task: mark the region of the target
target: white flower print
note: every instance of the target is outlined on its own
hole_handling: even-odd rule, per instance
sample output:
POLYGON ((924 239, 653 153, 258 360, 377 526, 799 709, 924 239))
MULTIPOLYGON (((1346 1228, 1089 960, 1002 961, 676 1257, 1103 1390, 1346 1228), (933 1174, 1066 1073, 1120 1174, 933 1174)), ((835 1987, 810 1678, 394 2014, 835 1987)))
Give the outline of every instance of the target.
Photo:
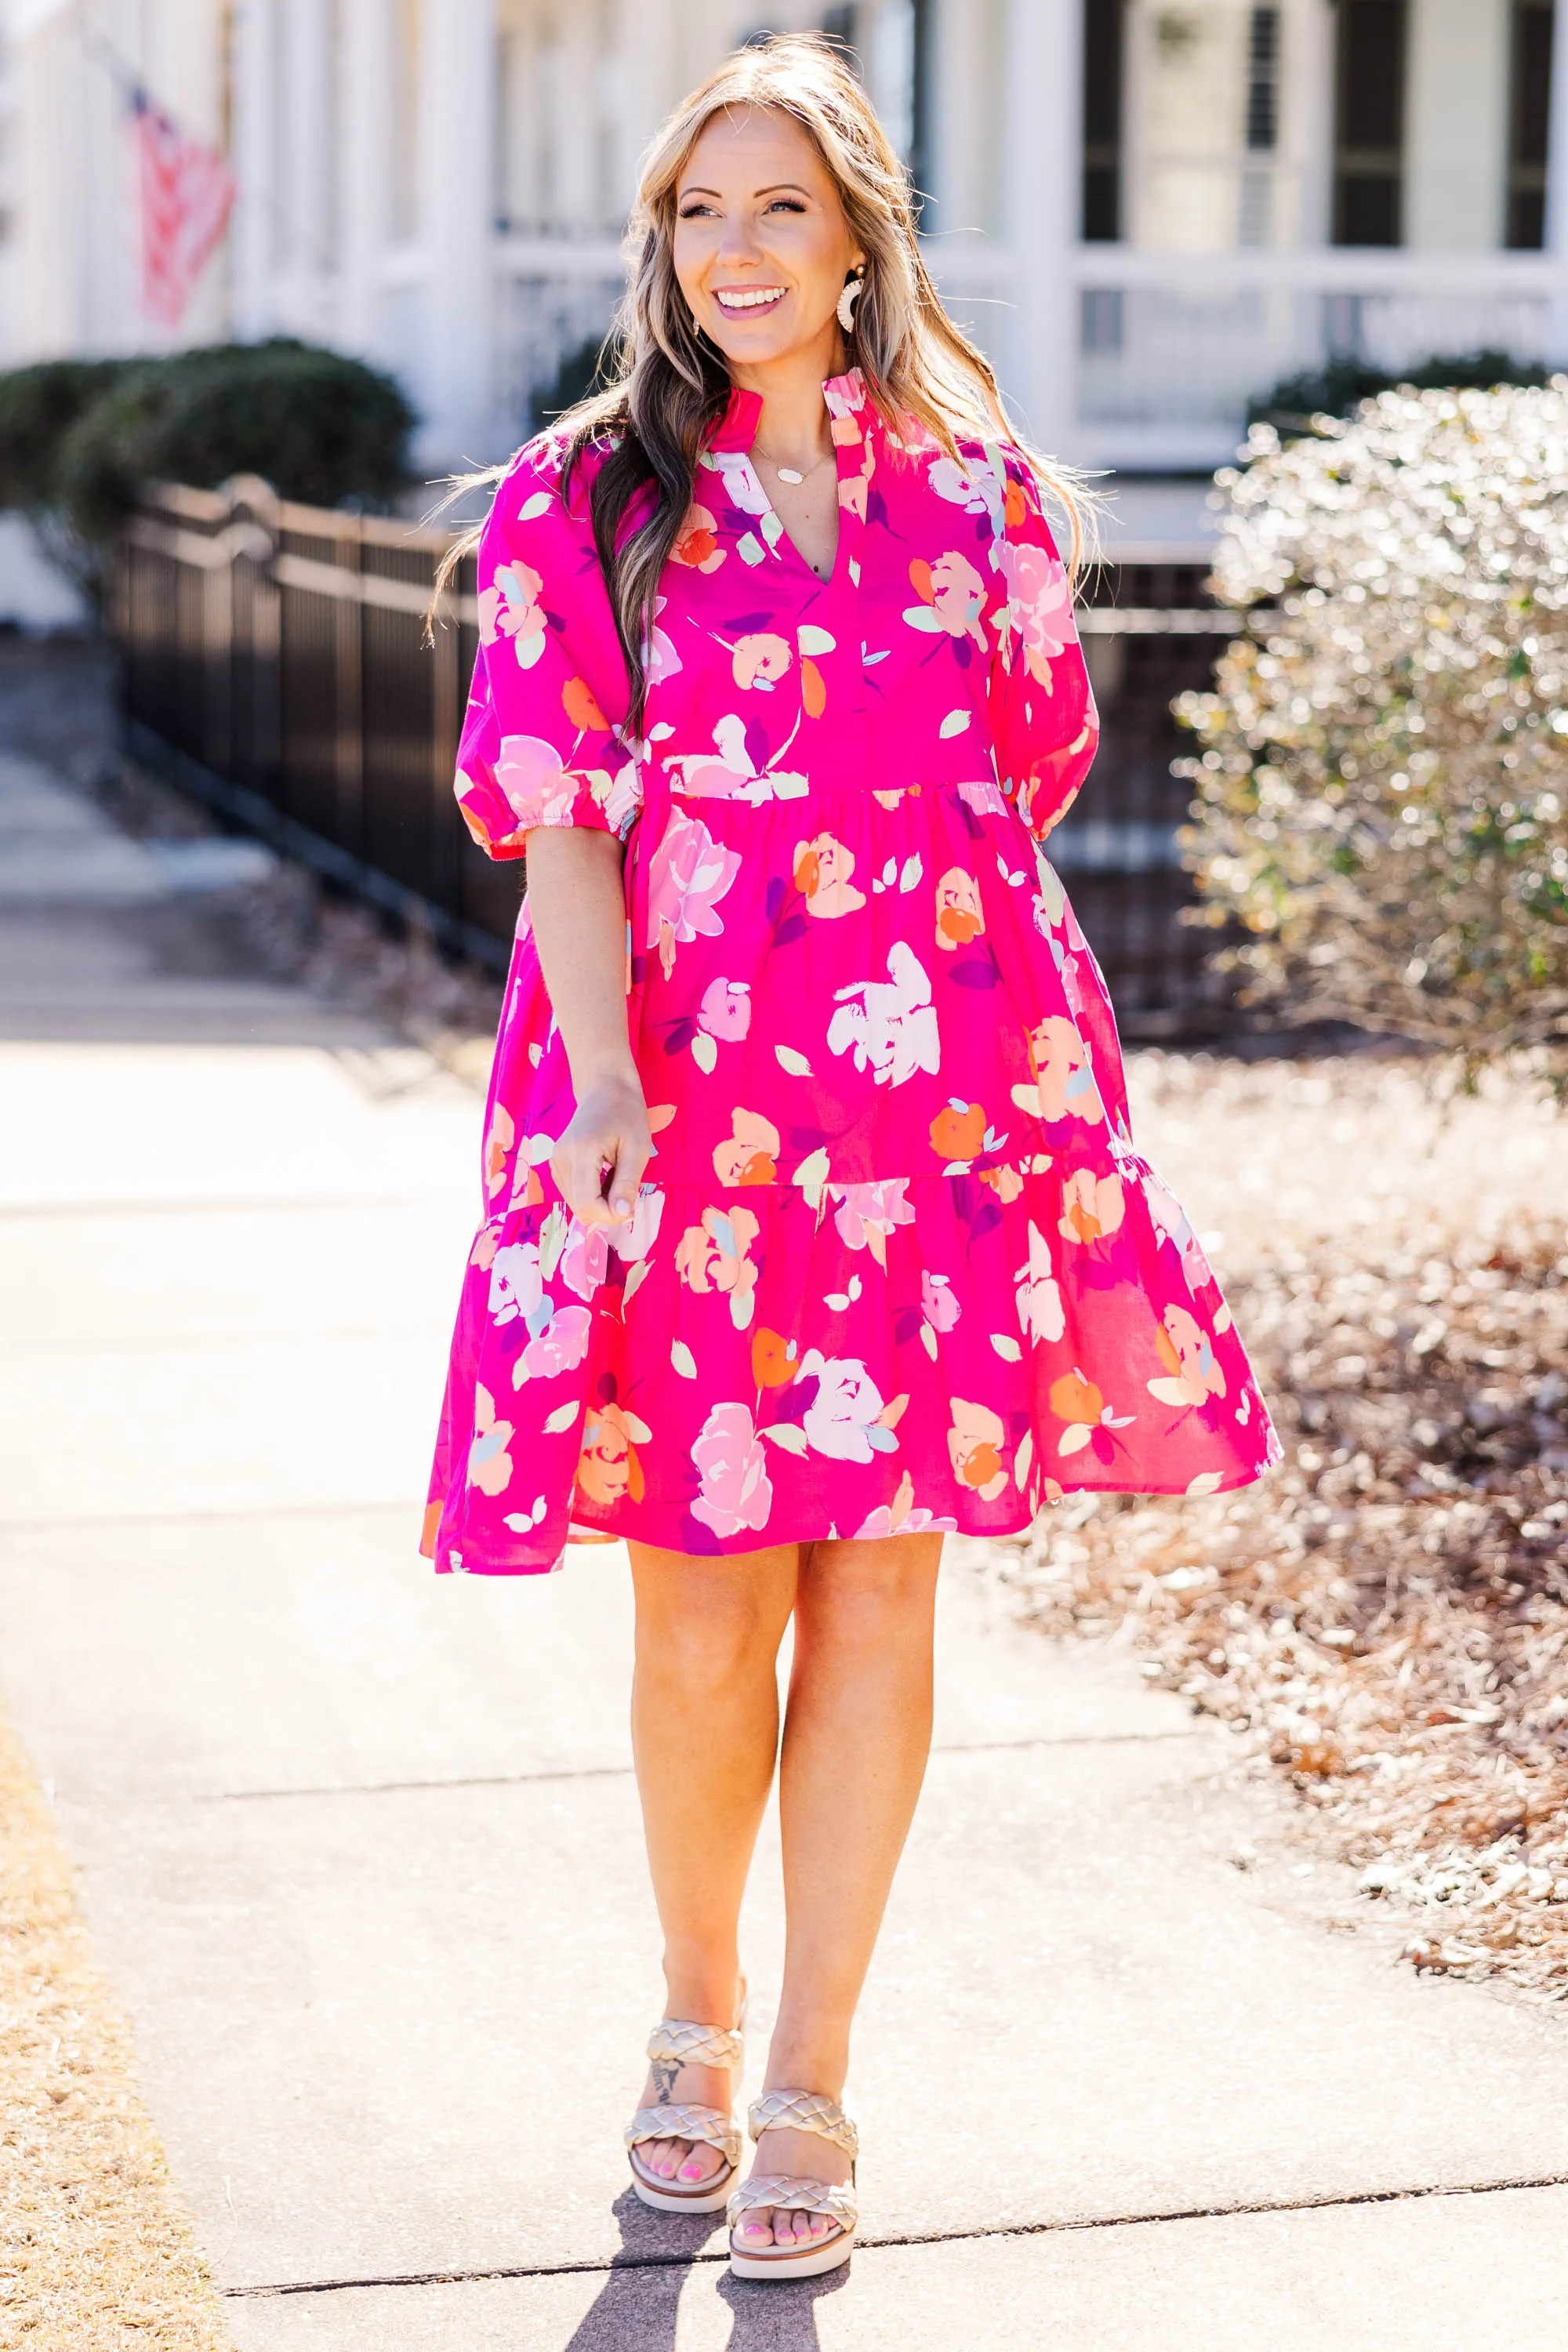
POLYGON ((538 1243, 517 1242, 498 1249, 491 1264, 488 1309, 492 1320, 502 1325, 521 1316, 526 1318, 541 1302, 542 1291, 538 1243))
POLYGON ((883 1400, 863 1362, 854 1359, 826 1360, 819 1349, 810 1349, 801 1360, 797 1378, 804 1380, 815 1374, 820 1383, 813 1403, 804 1415, 804 1430, 809 1445, 818 1453, 834 1459, 870 1462, 876 1450, 866 1433, 883 1412, 883 1400))
POLYGON ((559 1264, 560 1279, 582 1300, 590 1301, 605 1279, 608 1264, 608 1240, 605 1227, 585 1228, 573 1216, 559 1264))
POLYGON ((625 1261, 631 1262, 648 1256, 658 1232, 665 1203, 665 1192, 657 1186, 644 1185, 637 1194, 629 1225, 608 1229, 608 1244, 625 1261))
POLYGON ((876 1084, 900 1085, 920 1069, 933 1075, 940 1069, 941 1047, 938 1016, 931 1001, 931 979, 907 942, 896 940, 889 954, 889 982, 864 982, 836 991, 837 1005, 828 1026, 827 1044, 835 1055, 851 1051, 858 1072, 871 1067, 876 1084))
POLYGON ((1029 1255, 1027 1264, 1015 1274, 1017 1309, 1023 1335, 1037 1341, 1054 1342, 1062 1337, 1065 1326, 1060 1291, 1054 1276, 1048 1242, 1031 1219, 1028 1225, 1029 1255))
POLYGON ((1005 478, 1000 467, 990 459, 963 463, 944 455, 936 458, 930 469, 931 487, 939 497, 972 514, 987 513, 994 534, 1000 538, 1004 524, 1005 478))

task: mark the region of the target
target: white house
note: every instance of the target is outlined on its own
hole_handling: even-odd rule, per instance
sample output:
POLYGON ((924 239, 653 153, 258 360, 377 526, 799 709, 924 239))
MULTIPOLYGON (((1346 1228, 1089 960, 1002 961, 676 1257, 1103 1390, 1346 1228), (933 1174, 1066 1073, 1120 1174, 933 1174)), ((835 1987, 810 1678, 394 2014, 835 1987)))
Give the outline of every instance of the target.
POLYGON ((1082 463, 1156 476, 1205 471, 1232 453, 1250 395, 1337 352, 1394 364, 1481 346, 1568 362, 1568 36, 1553 43, 1553 0, 869 0, 825 9, 776 0, 0 0, 0 359, 156 344, 137 307, 135 187, 119 76, 136 73, 185 125, 231 150, 240 186, 233 227, 180 331, 189 340, 289 331, 359 351, 398 373, 420 408, 430 465, 498 454, 521 436, 563 360, 605 326, 620 279, 619 241, 640 147, 664 108, 733 44, 763 28, 820 25, 851 45, 923 191, 929 252, 942 285, 994 356, 1016 411, 1037 441, 1082 463))

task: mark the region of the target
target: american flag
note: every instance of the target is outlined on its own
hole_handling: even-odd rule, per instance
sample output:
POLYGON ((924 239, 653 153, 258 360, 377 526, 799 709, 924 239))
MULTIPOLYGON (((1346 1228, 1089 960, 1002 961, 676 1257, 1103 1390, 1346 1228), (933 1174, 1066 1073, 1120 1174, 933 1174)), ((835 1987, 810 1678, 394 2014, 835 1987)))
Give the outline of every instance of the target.
POLYGON ((196 279, 226 228, 236 193, 235 177, 224 152, 184 133, 140 89, 132 98, 134 134, 140 170, 142 248, 142 306, 150 319, 172 328, 179 326, 196 279))

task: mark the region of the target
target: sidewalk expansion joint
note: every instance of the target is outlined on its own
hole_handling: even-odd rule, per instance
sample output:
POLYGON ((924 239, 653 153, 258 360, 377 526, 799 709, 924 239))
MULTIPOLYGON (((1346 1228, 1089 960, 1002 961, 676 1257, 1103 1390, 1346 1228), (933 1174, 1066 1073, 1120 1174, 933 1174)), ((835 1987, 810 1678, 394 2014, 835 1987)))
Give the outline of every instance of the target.
MULTIPOLYGON (((364 1784, 353 1783, 196 1792, 191 1801, 199 1803, 229 1803, 328 1797, 359 1797, 385 1793, 406 1793, 635 1777, 633 1765, 553 1769, 522 1772, 364 1784)), ((1196 1731, 1180 1728, 1142 1732, 1036 1736, 1006 1740, 933 1744, 931 1757, 1011 1752, 1027 1749, 1150 1744, 1198 1738, 1196 1731)))
POLYGON ((446 1190, 421 1192, 292 1194, 138 1198, 26 1199, 0 1202, 0 1221, 33 1219, 221 1216, 241 1214, 341 1212, 356 1215, 385 1208, 464 1208, 468 1203, 446 1190))
MULTIPOLYGON (((1450 2197, 1487 2196, 1568 2187, 1568 2173, 1547 2176, 1506 2178, 1470 2183, 1435 2183, 1292 2199, 1258 2200, 969 2229, 916 2231, 856 2237, 857 2252, 1085 2232, 1172 2223, 1349 2209, 1450 2197)), ((379 2289, 431 2287, 557 2276, 605 2274, 626 2270, 685 2269, 728 2263, 727 2249, 623 2253, 603 2259, 456 2269, 227 2287, 221 2291, 229 2299, 258 2299, 379 2289)))

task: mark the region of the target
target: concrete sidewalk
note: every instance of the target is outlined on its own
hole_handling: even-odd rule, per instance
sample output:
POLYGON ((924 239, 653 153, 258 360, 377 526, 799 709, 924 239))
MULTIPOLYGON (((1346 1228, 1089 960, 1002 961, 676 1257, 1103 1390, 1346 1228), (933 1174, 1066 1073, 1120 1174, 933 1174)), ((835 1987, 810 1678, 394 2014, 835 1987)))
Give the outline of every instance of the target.
MULTIPOLYGON (((25 822, 31 847, 0 904, 0 1677, 83 1871, 93 1928, 138 2030, 147 2092, 244 2352, 395 2346, 397 2352, 812 2352, 812 2347, 1156 2352, 1494 2352, 1568 2329, 1568 2037, 1554 2016, 1393 1966, 1402 1933, 1282 1842, 1268 1799, 1231 1785, 1223 1739, 1113 1654, 1059 1649, 1018 1629, 973 1553, 944 1571, 938 1750, 864 2009, 855 2063, 865 2238, 848 2273, 792 2290, 731 2282, 713 2231, 647 2214, 626 2194, 618 2137, 660 1995, 625 1724, 630 1631, 624 1559, 585 1550, 549 1581, 436 1580, 413 1549, 451 1307, 475 1209, 479 1102, 421 1054, 295 993, 203 962, 184 877, 147 874, 81 803, 16 767, 0 772, 0 864, 25 822)), ((768 1839, 746 1922, 755 2021, 766 2034, 781 1949, 775 1846, 768 1839)))

